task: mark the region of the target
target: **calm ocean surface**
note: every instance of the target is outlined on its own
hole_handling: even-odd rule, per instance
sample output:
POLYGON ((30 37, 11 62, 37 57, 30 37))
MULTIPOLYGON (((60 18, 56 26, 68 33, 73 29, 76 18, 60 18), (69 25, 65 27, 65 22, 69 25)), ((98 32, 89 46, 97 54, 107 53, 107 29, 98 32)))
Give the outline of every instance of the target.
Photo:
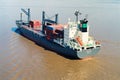
MULTIPOLYGON (((0 0, 0 80, 120 80, 120 1, 118 0, 18 0, 0 0), (72 60, 59 55, 57 53, 47 50, 44 49, 44 48, 37 45, 33 42, 26 38, 14 32, 13 29, 16 28, 15 20, 19 19, 20 11, 21 8, 31 8, 31 15, 33 20, 35 19, 41 20, 41 14, 43 10, 49 15, 47 16, 52 16, 56 13, 60 14, 59 15, 59 23, 63 23, 63 24, 67 23, 69 17, 72 21, 75 18, 74 13, 75 10, 79 10, 82 14, 83 15, 79 17, 82 18, 87 14, 88 14, 88 18, 90 27, 90 34, 96 39, 101 42, 102 46, 101 50, 100 51, 96 56, 91 59, 87 60, 72 60)), ((26 18, 25 14, 23 18, 26 18)))

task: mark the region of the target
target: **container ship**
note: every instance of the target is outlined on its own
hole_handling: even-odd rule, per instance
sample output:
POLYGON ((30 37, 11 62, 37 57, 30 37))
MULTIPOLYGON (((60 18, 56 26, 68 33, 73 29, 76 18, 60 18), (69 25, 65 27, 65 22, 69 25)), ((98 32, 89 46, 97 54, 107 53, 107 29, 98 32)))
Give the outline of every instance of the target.
POLYGON ((38 20, 31 20, 30 15, 30 9, 24 10, 26 9, 22 9, 21 8, 22 12, 20 15, 20 20, 16 20, 16 24, 20 33, 21 34, 31 40, 38 44, 46 49, 48 49, 57 53, 63 56, 66 56, 72 58, 85 59, 83 58, 91 57, 98 53, 100 49, 101 45, 98 41, 96 41, 93 37, 89 36, 89 28, 88 21, 86 17, 80 20, 79 21, 78 17, 80 14, 80 12, 79 11, 75 11, 76 20, 74 21, 70 21, 69 19, 67 24, 59 24, 58 21, 58 14, 55 14, 55 18, 54 20, 48 19, 46 18, 46 14, 44 10, 42 13, 42 21, 38 20), (23 21, 22 17, 22 13, 25 13, 23 14, 27 15, 27 21, 23 21))

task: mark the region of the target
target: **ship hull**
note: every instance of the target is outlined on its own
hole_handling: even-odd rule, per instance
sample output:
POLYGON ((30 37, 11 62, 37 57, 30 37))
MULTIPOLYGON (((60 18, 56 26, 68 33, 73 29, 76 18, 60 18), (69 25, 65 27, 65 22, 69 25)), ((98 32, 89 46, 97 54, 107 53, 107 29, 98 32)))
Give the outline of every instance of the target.
POLYGON ((58 44, 51 41, 47 40, 44 34, 41 33, 43 32, 35 33, 37 32, 33 32, 35 31, 31 29, 31 30, 27 28, 23 27, 18 27, 21 34, 29 39, 33 41, 37 44, 45 48, 46 49, 53 51, 57 53, 62 56, 73 59, 82 59, 88 57, 93 56, 98 53, 98 52, 100 49, 100 47, 95 47, 97 48, 90 49, 79 51, 73 50, 73 49, 68 47, 64 47, 58 44))

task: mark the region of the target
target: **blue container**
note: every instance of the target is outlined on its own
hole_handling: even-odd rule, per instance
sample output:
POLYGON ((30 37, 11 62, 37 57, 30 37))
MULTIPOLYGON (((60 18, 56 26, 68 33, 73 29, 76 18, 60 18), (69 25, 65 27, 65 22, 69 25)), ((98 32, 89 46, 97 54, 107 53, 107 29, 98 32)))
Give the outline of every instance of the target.
POLYGON ((54 27, 50 26, 45 27, 49 30, 54 30, 54 27))

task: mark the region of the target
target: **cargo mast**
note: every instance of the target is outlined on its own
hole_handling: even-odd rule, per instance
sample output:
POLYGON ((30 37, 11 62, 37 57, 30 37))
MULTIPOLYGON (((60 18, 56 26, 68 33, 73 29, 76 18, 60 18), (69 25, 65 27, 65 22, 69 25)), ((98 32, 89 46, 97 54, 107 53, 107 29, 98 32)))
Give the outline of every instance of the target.
POLYGON ((52 16, 56 18, 53 20, 52 20, 48 18, 46 18, 45 14, 46 16, 45 11, 43 11, 42 14, 42 32, 45 33, 44 31, 46 27, 46 25, 50 24, 48 25, 54 24, 58 24, 58 14, 54 14, 56 15, 52 16))
MULTIPOLYGON (((27 12, 26 10, 22 8, 21 10, 26 14, 28 18, 27 17, 27 21, 28 25, 31 19, 30 12, 30 8, 28 8, 27 12)), ((22 18, 22 13, 21 15, 21 20, 22 18)))
POLYGON ((79 15, 81 15, 81 14, 77 9, 74 14, 75 14, 76 18, 76 22, 78 22, 79 15))

